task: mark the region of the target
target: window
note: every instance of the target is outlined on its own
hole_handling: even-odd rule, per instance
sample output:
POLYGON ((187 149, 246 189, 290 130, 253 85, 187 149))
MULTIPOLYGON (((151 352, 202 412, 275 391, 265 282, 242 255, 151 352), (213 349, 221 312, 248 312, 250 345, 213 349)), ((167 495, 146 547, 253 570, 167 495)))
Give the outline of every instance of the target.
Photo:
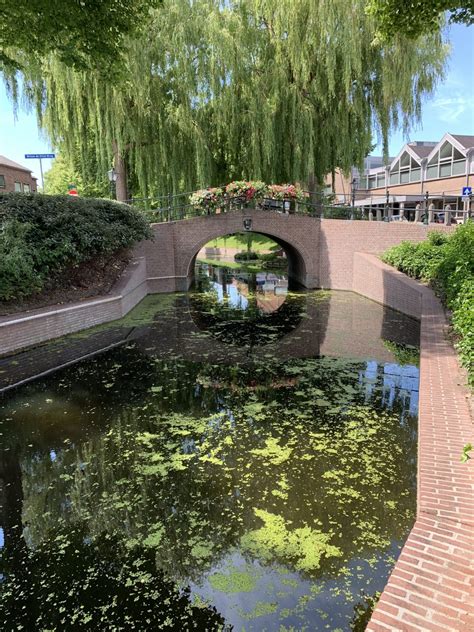
POLYGON ((451 176, 451 171, 452 165, 451 161, 446 163, 441 163, 440 165, 439 172, 440 178, 443 177, 447 177, 451 176))
POLYGON ((15 182, 14 184, 14 188, 15 192, 21 192, 22 190, 22 186, 20 182, 15 182))
POLYGON ((408 183, 410 179, 410 175, 409 170, 405 170, 407 171, 402 171, 400 174, 400 183, 408 183))
POLYGON ((410 157, 408 153, 407 154, 405 151, 400 160, 400 168, 408 167, 410 164, 410 157))
POLYGON ((371 189, 376 188, 376 176, 370 176, 368 179, 368 188, 371 189))
POLYGON ((390 184, 402 184, 419 181, 421 178, 421 168, 419 163, 406 151, 404 151, 400 158, 391 170, 390 179, 390 184))
POLYGON ((28 184, 23 184, 23 192, 25 193, 29 193, 31 190, 30 185, 28 184))
POLYGON ((453 147, 450 143, 446 142, 447 143, 444 143, 439 152, 440 161, 441 160, 452 159, 452 155, 453 147))
POLYGON ((0 175, 0 188, 5 188, 6 186, 5 180, 5 176, 4 175, 0 175))
POLYGON ((453 166, 452 175, 462 175, 465 173, 466 167, 466 161, 467 160, 463 159, 461 160, 457 160, 453 162, 453 166))
POLYGON ((385 174, 383 173, 377 175, 377 187, 384 187, 385 185, 385 174))
POLYGON ((456 175, 461 175, 465 173, 466 165, 466 161, 465 156, 461 152, 448 142, 445 142, 437 153, 433 156, 429 162, 427 170, 427 179, 431 179, 448 177, 456 175))

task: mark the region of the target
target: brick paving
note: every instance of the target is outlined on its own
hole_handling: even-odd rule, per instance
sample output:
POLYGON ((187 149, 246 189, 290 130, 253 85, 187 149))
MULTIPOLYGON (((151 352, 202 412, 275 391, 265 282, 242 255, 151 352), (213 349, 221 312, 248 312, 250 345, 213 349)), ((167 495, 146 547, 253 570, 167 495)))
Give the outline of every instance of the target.
MULTIPOLYGON (((418 284, 421 301, 421 342, 418 465, 417 518, 367 628, 367 632, 398 631, 429 631, 450 632, 474 630, 474 459, 464 464, 459 461, 463 446, 474 439, 474 427, 472 422, 464 376, 459 367, 454 349, 447 339, 447 323, 442 306, 430 289, 418 284)), ((380 262, 375 256, 362 255, 363 264, 372 264, 366 291, 358 290, 372 298, 383 300, 383 283, 394 274, 400 281, 400 274, 380 262)), ((409 292, 413 290, 413 280, 406 279, 409 292)), ((396 302, 396 292, 392 292, 390 300, 393 307, 396 302)), ((403 311, 402 285, 400 285, 401 310, 403 311)))

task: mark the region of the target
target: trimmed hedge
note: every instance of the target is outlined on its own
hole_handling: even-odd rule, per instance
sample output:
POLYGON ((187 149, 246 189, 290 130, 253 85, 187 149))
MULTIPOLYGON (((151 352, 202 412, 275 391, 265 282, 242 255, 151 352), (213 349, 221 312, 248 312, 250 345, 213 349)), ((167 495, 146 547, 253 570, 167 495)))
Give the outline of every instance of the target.
POLYGON ((259 259, 259 254, 255 252, 250 251, 244 251, 242 252, 237 253, 234 255, 234 259, 236 262, 245 261, 255 261, 259 259))
POLYGON ((130 206, 107 200, 74 198, 70 196, 12 193, 0 194, 0 300, 9 300, 23 298, 41 290, 47 279, 70 266, 89 260, 101 255, 107 255, 131 246, 139 240, 151 237, 150 226, 142 214, 130 206))
POLYGON ((436 292, 451 311, 453 328, 460 338, 456 344, 463 366, 468 370, 470 384, 474 386, 474 222, 470 221, 466 224, 459 226, 451 236, 435 232, 429 233, 427 241, 416 244, 404 242, 386 251, 382 257, 383 261, 412 277, 430 282, 436 292))

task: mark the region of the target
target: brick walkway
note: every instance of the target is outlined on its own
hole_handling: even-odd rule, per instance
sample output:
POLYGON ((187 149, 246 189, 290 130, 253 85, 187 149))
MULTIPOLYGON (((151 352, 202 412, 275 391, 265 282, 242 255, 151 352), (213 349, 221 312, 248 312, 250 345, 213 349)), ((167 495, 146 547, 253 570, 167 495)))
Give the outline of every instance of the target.
MULTIPOLYGON (((446 339, 447 325, 443 309, 430 289, 419 286, 422 297, 420 384, 417 519, 398 560, 367 628, 368 632, 397 631, 429 631, 450 632, 474 630, 474 458, 465 464, 459 462, 463 445, 474 440, 474 431, 462 375, 459 369, 455 352, 446 339)), ((378 263, 385 268, 384 274, 390 274, 391 269, 378 263)))

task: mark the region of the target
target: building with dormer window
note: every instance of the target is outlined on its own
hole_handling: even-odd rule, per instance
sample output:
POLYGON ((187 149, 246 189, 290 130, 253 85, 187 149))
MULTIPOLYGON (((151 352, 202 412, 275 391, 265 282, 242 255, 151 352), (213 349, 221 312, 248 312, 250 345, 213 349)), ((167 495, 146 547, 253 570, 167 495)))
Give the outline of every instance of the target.
POLYGON ((352 203, 357 206, 379 209, 389 206, 394 213, 399 209, 403 211, 406 219, 415 219, 415 210, 421 206, 425 211, 430 205, 439 215, 447 207, 454 212, 465 212, 469 202, 463 194, 463 188, 474 185, 474 135, 458 135, 446 133, 439 142, 427 141, 416 141, 405 144, 397 155, 389 160, 389 164, 384 165, 382 158, 370 156, 366 159, 363 173, 353 168, 350 177, 345 177, 340 173, 336 173, 334 180, 325 192, 335 194, 337 203, 352 203))

